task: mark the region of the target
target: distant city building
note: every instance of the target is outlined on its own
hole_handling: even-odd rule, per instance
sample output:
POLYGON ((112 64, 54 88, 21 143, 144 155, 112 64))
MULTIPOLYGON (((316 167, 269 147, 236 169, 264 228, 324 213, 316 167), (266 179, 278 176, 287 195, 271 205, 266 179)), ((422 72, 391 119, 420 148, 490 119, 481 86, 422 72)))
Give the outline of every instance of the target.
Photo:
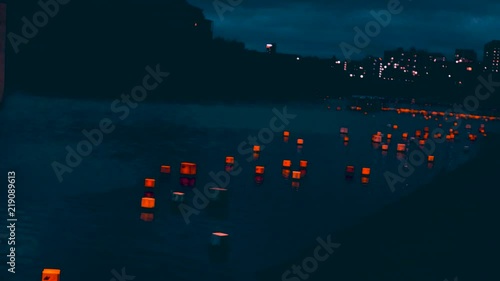
POLYGON ((268 54, 276 54, 276 50, 277 46, 276 43, 270 43, 266 44, 266 50, 268 54))
POLYGON ((485 73, 486 72, 493 72, 497 73, 500 72, 499 61, 500 63, 500 40, 493 40, 485 45, 484 48, 483 64, 485 73))
POLYGON ((477 54, 474 50, 470 49, 457 49, 455 52, 455 63, 476 63, 477 61, 477 54))

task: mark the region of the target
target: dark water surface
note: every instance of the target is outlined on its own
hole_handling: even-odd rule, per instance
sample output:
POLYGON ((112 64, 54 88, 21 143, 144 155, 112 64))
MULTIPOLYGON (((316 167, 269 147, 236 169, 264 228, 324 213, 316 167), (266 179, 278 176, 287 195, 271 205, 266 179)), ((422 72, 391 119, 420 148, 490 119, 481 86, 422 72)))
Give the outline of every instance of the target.
MULTIPOLYGON (((60 268, 62 280, 113 280, 112 269, 120 272, 123 267, 138 280, 254 280, 256 272, 293 256, 321 235, 332 234, 351 225, 385 205, 410 193, 444 169, 453 169, 477 154, 483 137, 472 143, 466 137, 465 124, 471 124, 474 134, 481 123, 485 123, 488 131, 498 131, 498 123, 466 120, 462 122, 459 136, 453 141, 436 144, 434 167, 428 167, 426 161, 392 192, 384 177, 386 171, 397 174, 401 163, 396 154, 396 144, 401 142, 401 132, 413 133, 426 127, 435 128, 440 122, 447 131, 453 122, 426 120, 422 117, 386 112, 365 114, 348 111, 330 111, 319 105, 288 105, 287 112, 296 115, 285 127, 292 135, 285 143, 281 132, 275 133, 272 141, 264 146, 259 159, 253 160, 248 144, 238 148, 250 136, 257 136, 261 128, 268 128, 273 116, 273 106, 238 105, 167 105, 139 104, 124 120, 119 119, 120 113, 113 113, 109 103, 33 98, 19 94, 10 97, 8 105, 0 112, 2 149, 7 161, 1 163, 3 171, 12 170, 16 172, 16 280, 39 280, 42 268, 60 268), (199 164, 195 187, 203 190, 204 185, 215 180, 209 174, 223 172, 225 156, 234 156, 241 168, 241 174, 229 178, 230 203, 226 211, 215 212, 210 205, 197 215, 192 215, 188 224, 180 214, 171 212, 170 191, 186 191, 186 204, 193 206, 193 189, 179 185, 179 165, 183 160, 199 164), (81 131, 95 129, 103 118, 110 118, 116 127, 112 133, 104 135, 101 143, 59 182, 51 166, 54 161, 65 164, 66 146, 76 147, 78 142, 85 139, 81 131), (144 191, 144 178, 160 178, 160 165, 172 165, 171 177, 158 182, 155 188, 156 208, 151 222, 141 220, 140 200, 144 191), (212 261, 208 253, 209 238, 214 231, 229 232, 231 248, 228 261, 222 263, 212 261), (299 188, 292 188, 291 181, 281 175, 281 162, 290 158, 296 170, 299 160, 308 160, 309 166, 299 188), (371 135, 377 132, 394 134, 388 152, 384 153, 371 143, 371 135), (264 183, 256 184, 254 178, 255 165, 265 165, 264 183), (361 167, 371 167, 369 184, 360 184, 361 167), (351 182, 344 175, 345 165, 355 165, 357 174, 351 182), (340 127, 348 127, 350 140, 346 146, 339 134, 340 127), (303 150, 297 150, 296 138, 304 138, 303 150), (399 124, 399 130, 394 130, 387 124, 399 124), (463 151, 465 145, 472 147, 468 154, 463 151)), ((274 105, 281 112, 285 105, 274 105)), ((2 242, 7 235, 2 228, 2 242)), ((410 151, 419 148, 412 145, 410 151)))

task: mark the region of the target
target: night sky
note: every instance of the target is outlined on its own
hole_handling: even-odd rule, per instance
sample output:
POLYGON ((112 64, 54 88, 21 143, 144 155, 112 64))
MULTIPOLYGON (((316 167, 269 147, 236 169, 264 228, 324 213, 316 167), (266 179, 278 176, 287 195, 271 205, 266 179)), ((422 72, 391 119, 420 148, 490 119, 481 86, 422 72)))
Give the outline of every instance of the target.
MULTIPOLYGON (((363 30, 368 22, 374 20, 369 11, 387 9, 388 0, 219 0, 223 3, 242 1, 231 11, 227 11, 222 18, 218 16, 212 0, 187 0, 192 4, 203 9, 206 17, 214 21, 215 36, 243 41, 248 49, 263 51, 267 42, 277 42, 278 52, 329 58, 335 55, 339 58, 343 57, 339 44, 344 41, 353 45, 355 32, 353 28, 357 26, 363 30)), ((424 49, 443 53, 448 56, 453 55, 455 48, 476 49, 481 60, 484 44, 494 39, 500 39, 500 0, 457 0, 453 1, 439 0, 401 0, 402 13, 393 15, 389 25, 381 28, 379 35, 371 38, 371 42, 360 54, 351 58, 363 57, 367 55, 383 56, 383 50, 394 49, 398 47, 424 49)))

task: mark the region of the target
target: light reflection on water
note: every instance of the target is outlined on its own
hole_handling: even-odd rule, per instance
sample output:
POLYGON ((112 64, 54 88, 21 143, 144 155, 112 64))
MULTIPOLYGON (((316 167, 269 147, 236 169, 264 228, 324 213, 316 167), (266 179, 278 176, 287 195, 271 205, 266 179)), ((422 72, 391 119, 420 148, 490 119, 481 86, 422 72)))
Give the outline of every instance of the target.
MULTIPOLYGON (((288 142, 284 142, 281 134, 275 135, 274 140, 265 147, 257 160, 246 161, 253 155, 238 155, 238 145, 250 135, 256 136, 260 129, 267 127, 273 115, 271 106, 244 106, 160 105, 142 104, 121 122, 109 109, 109 105, 104 103, 52 100, 14 96, 6 110, 0 112, 0 119, 8 121, 1 129, 9 148, 6 155, 17 174, 19 227, 18 268, 23 280, 36 279, 43 267, 59 267, 70 280, 88 280, 80 272, 92 272, 101 279, 112 278, 111 269, 127 268, 127 272, 145 281, 149 275, 179 280, 193 280, 203 276, 208 280, 251 279, 255 271, 295 255, 319 235, 333 233, 354 223, 360 218, 401 197, 428 181, 442 169, 451 169, 477 154, 481 139, 472 144, 466 139, 464 125, 470 123, 476 131, 480 121, 463 121, 460 136, 454 141, 438 144, 433 168, 429 168, 426 161, 403 183, 396 186, 396 192, 392 193, 383 176, 387 170, 397 174, 400 160, 407 161, 407 154, 397 156, 395 149, 403 131, 411 134, 427 125, 432 130, 439 123, 451 127, 449 123, 387 112, 364 114, 346 111, 327 111, 318 106, 288 106, 288 112, 297 115, 285 129, 292 132, 288 142), (181 216, 169 212, 169 190, 187 191, 187 202, 193 202, 189 188, 179 186, 178 165, 182 160, 198 163, 197 189, 213 180, 208 173, 224 171, 224 158, 233 155, 242 167, 242 174, 230 178, 230 206, 225 216, 216 216, 207 209, 186 225, 181 216), (106 116, 115 120, 116 130, 105 136, 102 143, 58 184, 50 165, 54 161, 64 162, 66 145, 75 146, 82 138, 81 129, 95 129, 101 118, 106 116), (172 177, 156 187, 157 206, 152 223, 141 221, 139 204, 145 177, 159 177, 159 167, 163 164, 173 165, 172 177), (207 245, 212 231, 229 232, 232 238, 230 260, 225 264, 211 264, 207 254, 207 245), (289 158, 294 166, 301 160, 309 160, 307 174, 298 188, 292 188, 291 181, 282 177, 281 162, 289 158), (394 134, 387 153, 372 145, 370 136, 378 131, 394 134), (264 183, 256 185, 254 180, 255 165, 265 165, 264 183), (369 184, 363 185, 359 175, 362 167, 371 167, 369 184), (346 165, 355 165, 356 175, 351 182, 343 177, 346 165), (340 127, 349 127, 349 142, 345 145, 339 133, 340 127), (296 143, 298 137, 305 139, 303 148, 298 151, 296 143), (463 145, 471 145, 469 154, 463 152, 463 145), (399 124, 399 129, 395 131, 386 124, 399 124)), ((490 123, 486 129, 496 129, 498 125, 490 123)))

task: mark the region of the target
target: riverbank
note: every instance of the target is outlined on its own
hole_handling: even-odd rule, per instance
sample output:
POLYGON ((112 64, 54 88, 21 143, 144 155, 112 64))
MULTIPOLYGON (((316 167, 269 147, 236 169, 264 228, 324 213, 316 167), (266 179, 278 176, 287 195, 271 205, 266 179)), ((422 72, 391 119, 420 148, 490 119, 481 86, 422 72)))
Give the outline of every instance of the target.
MULTIPOLYGON (((500 140, 499 136, 488 137, 479 156, 455 171, 441 174, 431 183, 418 190, 413 194, 385 208, 375 215, 367 218, 360 224, 337 235, 332 235, 332 241, 342 244, 326 261, 319 263, 318 269, 310 274, 308 280, 398 280, 454 280, 455 276, 460 280, 493 280, 497 274, 496 264, 499 259, 499 230, 497 226, 499 210, 498 200, 500 193, 498 186, 497 170, 500 163, 500 150, 497 146, 500 140)), ((277 266, 259 273, 259 280, 292 280, 297 281, 302 279, 282 279, 282 274, 294 265, 301 265, 304 258, 311 256, 317 244, 313 244, 304 250, 303 254, 277 266)), ((292 274, 287 278, 296 276, 292 274)))

